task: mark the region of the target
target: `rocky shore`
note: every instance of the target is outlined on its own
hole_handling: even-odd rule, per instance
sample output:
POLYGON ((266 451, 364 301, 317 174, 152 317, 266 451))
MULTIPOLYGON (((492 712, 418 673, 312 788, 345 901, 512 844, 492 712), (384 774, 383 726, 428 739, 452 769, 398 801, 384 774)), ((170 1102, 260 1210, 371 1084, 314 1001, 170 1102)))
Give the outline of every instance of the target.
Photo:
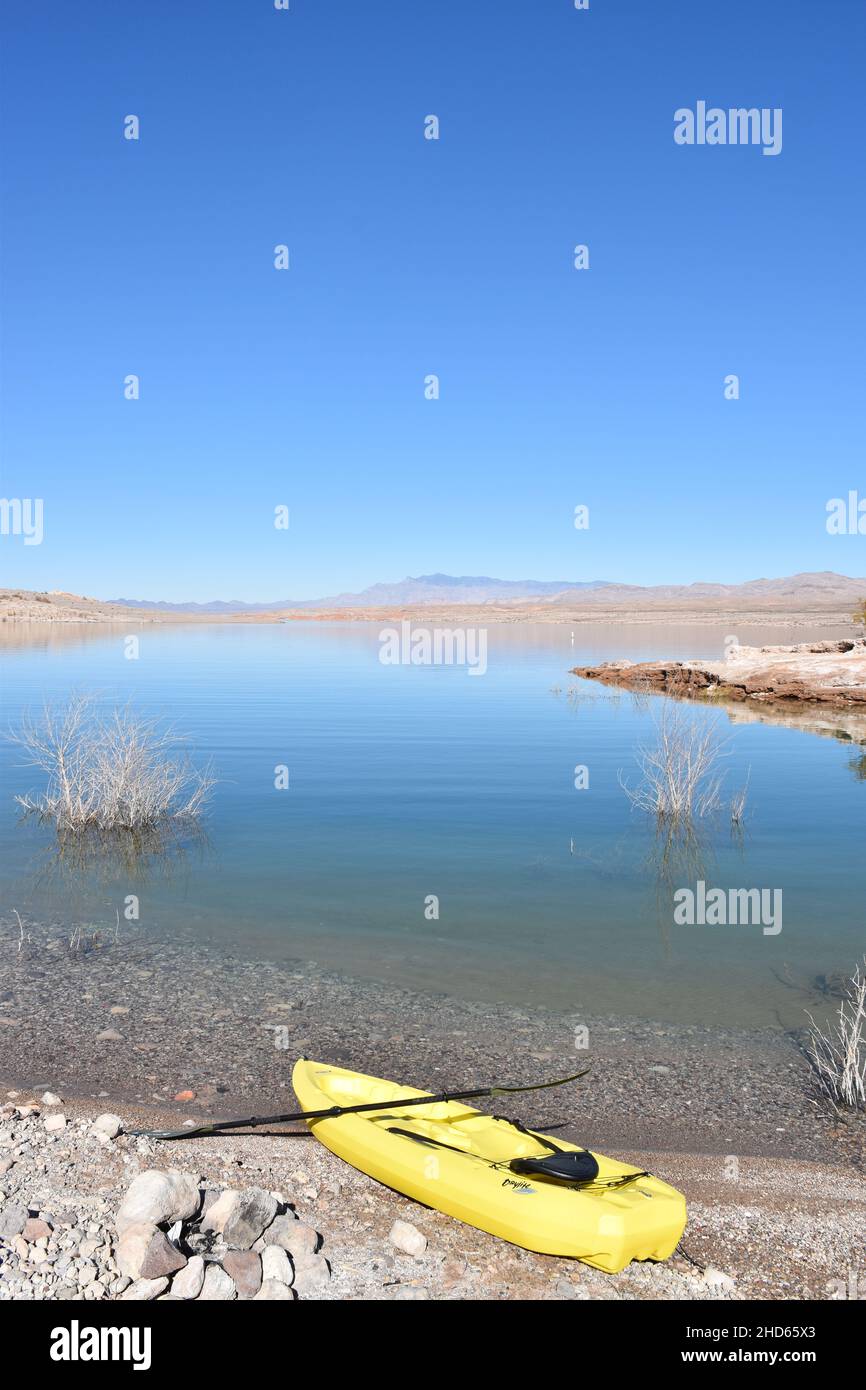
POLYGON ((561 1125, 566 1138, 604 1150, 748 1153, 826 1163, 866 1162, 862 1128, 845 1124, 817 1102, 810 1071, 797 1040, 808 1010, 821 1019, 839 1009, 833 981, 788 978, 791 1030, 709 1026, 594 1014, 580 1007, 572 1013, 456 998, 328 972, 312 961, 251 960, 192 935, 168 940, 141 930, 115 935, 24 920, 0 920, 0 1084, 39 1096, 47 1089, 93 1100, 207 1117, 294 1109, 291 1072, 296 1057, 305 1055, 432 1089, 508 1081, 519 1084, 571 1073, 586 1058, 592 1073, 580 1087, 515 1098, 516 1117, 537 1127, 561 1125))
MULTIPOLYGON (((70 1122, 59 1096, 46 1092, 38 1103, 11 1090, 0 1112, 0 1171, 11 1190, 0 1204, 0 1298, 100 1299, 193 1301, 284 1300, 318 1296, 330 1281, 330 1265, 320 1251, 321 1235, 302 1219, 282 1194, 255 1186, 209 1188, 194 1172, 141 1168, 141 1158, 152 1146, 142 1138, 131 1150, 119 1117, 111 1112, 70 1122), (116 1157, 132 1178, 116 1210, 106 1198, 116 1157), (90 1176, 102 1169, 97 1195, 75 1191, 76 1178, 82 1170, 90 1176), (42 1195, 52 1166, 57 1180, 47 1200, 42 1195), (116 1148, 100 1165, 97 1153, 116 1148)), ((401 1232, 398 1227, 391 1240, 399 1243, 401 1232)))
POLYGON ((725 661, 704 660, 635 662, 619 660, 574 668, 571 674, 632 690, 675 695, 788 706, 814 705, 866 714, 866 637, 780 646, 754 647, 739 645, 731 648, 725 661))
POLYGON ((796 1038, 779 1030, 753 1032, 614 1018, 582 1018, 428 995, 326 973, 311 963, 252 963, 198 943, 94 940, 85 934, 71 950, 68 929, 0 921, 4 966, 0 1000, 0 1298, 186 1297, 212 1264, 205 1297, 247 1298, 257 1278, 282 1283, 288 1294, 269 1288, 261 1297, 330 1299, 709 1298, 833 1298, 864 1262, 862 1234, 866 1222, 866 1128, 862 1117, 842 1117, 820 1100, 796 1038), (169 1143, 130 1136, 129 1129, 174 1128, 214 1116, 292 1110, 291 1064, 302 1053, 424 1086, 535 1082, 574 1070, 576 1022, 587 1027, 591 1076, 578 1087, 513 1098, 510 1115, 654 1172, 686 1193, 690 1216, 682 1254, 662 1265, 634 1265, 616 1277, 518 1249, 404 1199, 342 1163, 302 1130, 291 1134, 284 1127, 169 1143), (121 1245, 129 1189, 146 1173, 187 1174, 189 1213, 133 1208, 140 1221, 132 1256, 121 1245), (207 1223, 237 1201, 271 1217, 248 1246, 207 1223), (319 1260, 308 1280, 303 1255, 319 1260), (296 1234, 308 1247, 292 1251, 296 1234))
POLYGON ((395 1300, 843 1299, 862 1276, 866 1180, 842 1169, 828 1171, 812 1163, 770 1160, 642 1153, 640 1160, 686 1191, 690 1221, 680 1250, 664 1264, 637 1263, 612 1277, 574 1261, 534 1255, 410 1202, 343 1164, 311 1138, 257 1132, 168 1144, 126 1134, 138 1123, 179 1124, 179 1114, 148 1115, 124 1105, 121 1115, 50 1093, 39 1096, 11 1091, 0 1108, 0 1300, 104 1301, 395 1300))

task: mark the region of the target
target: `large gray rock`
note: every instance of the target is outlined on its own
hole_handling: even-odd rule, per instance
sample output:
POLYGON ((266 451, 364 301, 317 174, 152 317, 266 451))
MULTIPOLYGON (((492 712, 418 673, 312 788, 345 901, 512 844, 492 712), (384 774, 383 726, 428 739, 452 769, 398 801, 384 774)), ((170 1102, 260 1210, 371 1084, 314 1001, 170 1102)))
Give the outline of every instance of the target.
MULTIPOLYGON (((276 1213, 277 1205, 276 1199, 262 1188, 251 1188, 239 1193, 239 1199, 222 1227, 223 1238, 229 1247, 242 1250, 249 1249, 271 1223, 276 1213)), ((213 1209, 211 1209, 211 1219, 213 1219, 213 1209)))
POLYGON ((294 1272, 286 1251, 277 1245, 267 1245, 263 1251, 261 1257, 262 1276, 264 1281, 276 1279, 289 1286, 293 1283, 294 1272))
POLYGON ((294 1301, 293 1290, 279 1280, 265 1280, 255 1297, 254 1301, 294 1301))
POLYGON ((177 1273, 172 1282, 171 1291, 178 1299, 187 1300, 196 1299, 201 1292, 204 1280, 205 1270, 204 1259, 199 1255, 193 1255, 187 1262, 186 1266, 177 1273))
POLYGON ((191 1217, 199 1210, 200 1195, 196 1181, 188 1174, 173 1170, 166 1172, 155 1170, 146 1170, 134 1179, 124 1198, 117 1216, 117 1227, 120 1234, 128 1226, 142 1222, 150 1222, 156 1225, 171 1223, 191 1217))
POLYGON ((120 1296, 121 1301, 152 1301, 161 1295, 168 1287, 168 1279, 164 1277, 152 1280, 140 1279, 131 1284, 120 1296))
POLYGON ((315 1297, 328 1283, 330 1279, 330 1268, 326 1260, 320 1255, 308 1255, 293 1258, 294 1272, 294 1289, 303 1297, 315 1297))
POLYGON ((209 1263, 206 1267, 202 1290, 199 1296, 199 1301, 226 1301, 234 1299, 236 1291, 234 1281, 218 1264, 209 1263))
POLYGON ((142 1221, 132 1223, 126 1226, 120 1235, 115 1251, 115 1260, 122 1274, 131 1280, 139 1279, 141 1270, 151 1238, 158 1233, 158 1229, 154 1223, 142 1221))
POLYGON ((319 1234, 309 1225, 290 1215, 278 1215, 266 1230, 263 1239, 265 1243, 280 1246, 295 1258, 315 1253, 319 1244, 319 1234))
POLYGON ((11 1201, 4 1204, 0 1210, 0 1237, 8 1241, 22 1232, 29 1216, 27 1207, 19 1202, 11 1201))
POLYGON ((202 1218, 200 1224, 200 1230, 204 1233, 222 1233, 226 1222, 230 1220, 239 1209, 241 1197, 241 1192, 231 1189, 227 1189, 220 1194, 206 1193, 202 1218))

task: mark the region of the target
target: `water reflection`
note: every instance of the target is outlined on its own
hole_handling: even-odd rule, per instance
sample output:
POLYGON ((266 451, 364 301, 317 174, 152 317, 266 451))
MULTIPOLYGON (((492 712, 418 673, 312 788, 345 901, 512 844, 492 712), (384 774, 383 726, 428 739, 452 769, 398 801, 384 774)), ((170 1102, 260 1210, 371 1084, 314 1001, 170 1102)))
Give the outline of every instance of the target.
POLYGON ((212 846, 206 831, 200 823, 167 820, 160 824, 138 830, 101 830, 94 828, 74 832, 66 830, 56 832, 48 845, 39 852, 29 875, 29 885, 34 891, 48 889, 68 894, 97 885, 101 887, 118 884, 139 887, 156 882, 166 884, 201 866, 212 853, 212 846))

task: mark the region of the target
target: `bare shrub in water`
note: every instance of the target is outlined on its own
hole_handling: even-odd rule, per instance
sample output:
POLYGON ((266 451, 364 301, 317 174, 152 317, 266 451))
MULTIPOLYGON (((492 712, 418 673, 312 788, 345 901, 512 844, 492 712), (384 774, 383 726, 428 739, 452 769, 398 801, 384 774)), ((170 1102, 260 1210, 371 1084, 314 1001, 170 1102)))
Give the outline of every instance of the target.
POLYGON ((866 1107, 866 989, 866 957, 857 965, 847 987, 835 1023, 824 1033, 809 1014, 811 1028, 806 1047, 807 1055, 814 1068, 821 1088, 834 1103, 853 1109, 866 1107))
POLYGON ((685 706, 667 699, 656 722, 657 739, 653 746, 640 746, 637 756, 642 778, 636 787, 630 787, 620 775, 620 783, 635 806, 670 824, 685 826, 695 819, 709 814, 718 808, 723 774, 718 767, 720 759, 727 754, 726 743, 718 735, 717 723, 700 721, 689 714, 685 706))
POLYGON ((742 788, 733 795, 730 806, 731 820, 734 826, 741 826, 744 820, 748 796, 750 772, 742 788))
POLYGON ((46 771, 49 782, 40 796, 16 796, 16 801, 27 811, 54 822, 59 831, 143 831, 168 821, 195 820, 202 812, 214 782, 207 771, 196 771, 185 756, 178 756, 179 738, 157 719, 140 716, 127 707, 104 714, 97 711, 88 696, 74 696, 62 710, 45 709, 40 719, 27 719, 20 730, 10 736, 28 754, 28 763, 46 771))

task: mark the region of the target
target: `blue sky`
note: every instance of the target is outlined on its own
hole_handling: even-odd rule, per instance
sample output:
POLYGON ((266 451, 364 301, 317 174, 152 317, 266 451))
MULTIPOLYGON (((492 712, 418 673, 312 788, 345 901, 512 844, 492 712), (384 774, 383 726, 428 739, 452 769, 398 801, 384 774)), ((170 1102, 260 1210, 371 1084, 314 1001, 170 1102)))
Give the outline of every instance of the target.
POLYGON ((824 504, 854 487, 865 497, 863 257, 866 9, 854 0, 730 0, 723 6, 684 0, 594 0, 580 13, 569 0, 368 0, 293 0, 287 14, 267 0, 103 0, 45 7, 12 0, 4 8, 3 495, 44 498, 44 543, 2 538, 3 582, 99 595, 181 599, 310 597, 429 571, 649 583, 744 579, 818 568, 866 575, 866 536, 828 537, 824 504), (673 111, 697 103, 783 108, 783 152, 766 158, 758 147, 677 147, 673 111), (589 244, 590 270, 572 269, 574 244, 589 244), (123 399, 126 374, 141 376, 141 400, 123 399), (140 141, 123 139, 125 115, 141 117, 140 141), (590 530, 573 529, 574 505, 590 506, 590 530), (272 527, 275 505, 291 507, 289 532, 272 527), (290 246, 291 269, 272 268, 277 243, 290 246), (724 400, 726 374, 741 377, 740 400, 724 400), (426 374, 440 376, 440 400, 424 399, 426 374), (439 142, 422 138, 427 114, 441 121, 439 142))

